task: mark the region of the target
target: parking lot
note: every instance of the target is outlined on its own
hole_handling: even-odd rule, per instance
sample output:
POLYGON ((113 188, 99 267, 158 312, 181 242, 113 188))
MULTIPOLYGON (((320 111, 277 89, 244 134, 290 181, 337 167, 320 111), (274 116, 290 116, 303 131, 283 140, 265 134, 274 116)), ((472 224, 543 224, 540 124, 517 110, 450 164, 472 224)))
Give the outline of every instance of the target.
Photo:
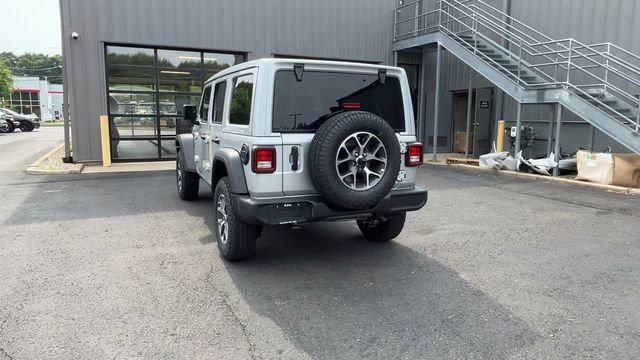
MULTIPOLYGON (((255 259, 242 263, 227 263, 220 258, 211 230, 212 196, 204 185, 198 202, 186 203, 177 198, 172 172, 59 176, 32 176, 19 171, 55 144, 58 129, 41 129, 30 143, 22 143, 21 159, 2 162, 0 194, 0 359, 55 358, 347 358, 624 358, 640 358, 640 221, 640 197, 576 187, 483 174, 459 169, 425 166, 419 169, 419 183, 431 190, 427 207, 410 215, 404 232, 393 243, 377 244, 364 241, 354 223, 267 229, 259 240, 255 259)), ((15 133, 0 137, 0 150, 6 155, 15 147, 15 133)))

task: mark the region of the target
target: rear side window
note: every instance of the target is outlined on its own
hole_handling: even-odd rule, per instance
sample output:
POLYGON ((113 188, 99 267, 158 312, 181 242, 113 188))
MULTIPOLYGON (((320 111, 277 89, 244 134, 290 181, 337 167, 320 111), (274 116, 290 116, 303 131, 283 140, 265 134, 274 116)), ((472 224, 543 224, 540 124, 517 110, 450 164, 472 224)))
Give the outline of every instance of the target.
POLYGON ((273 106, 273 117, 272 124, 274 132, 308 132, 317 130, 330 116, 338 112, 356 110, 371 112, 386 120, 396 131, 405 131, 404 111, 400 83, 398 77, 386 76, 385 84, 381 83, 377 74, 361 74, 338 72, 312 71, 305 70, 301 81, 297 81, 293 70, 281 70, 276 73, 273 106))
POLYGON ((214 97, 213 104, 213 123, 221 123, 224 109, 224 103, 226 87, 226 80, 215 85, 214 97))
POLYGON ((239 125, 249 125, 251 112, 252 97, 254 82, 254 74, 249 75, 244 75, 234 79, 233 90, 230 107, 230 112, 229 123, 239 125))
POLYGON ((207 86, 204 91, 201 102, 199 114, 202 122, 207 122, 208 120, 208 114, 210 106, 211 92, 211 86, 207 86))

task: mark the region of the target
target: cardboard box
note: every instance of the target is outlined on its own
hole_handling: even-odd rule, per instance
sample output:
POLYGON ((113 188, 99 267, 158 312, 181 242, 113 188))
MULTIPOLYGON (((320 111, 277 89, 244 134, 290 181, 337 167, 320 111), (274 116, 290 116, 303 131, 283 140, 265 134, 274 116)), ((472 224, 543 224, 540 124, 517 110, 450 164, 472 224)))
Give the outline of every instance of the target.
POLYGON ((612 185, 635 188, 640 188, 640 155, 632 154, 614 154, 614 169, 612 185))
MULTIPOLYGON (((454 151, 458 153, 464 154, 465 150, 466 132, 456 132, 454 144, 454 151)), ((473 153, 473 141, 474 133, 469 133, 469 153, 473 153)))
POLYGON ((581 150, 576 154, 578 175, 577 175, 576 180, 583 180, 595 183, 607 185, 611 185, 613 181, 614 169, 614 162, 612 154, 598 153, 593 153, 581 150))

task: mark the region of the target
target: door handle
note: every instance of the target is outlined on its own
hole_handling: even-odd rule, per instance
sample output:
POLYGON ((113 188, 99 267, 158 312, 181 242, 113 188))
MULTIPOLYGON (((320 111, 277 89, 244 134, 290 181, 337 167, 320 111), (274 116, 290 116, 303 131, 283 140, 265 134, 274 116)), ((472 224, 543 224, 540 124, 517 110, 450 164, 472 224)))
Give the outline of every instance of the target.
POLYGON ((214 137, 212 140, 212 142, 217 143, 215 144, 220 144, 220 140, 219 137, 214 137))

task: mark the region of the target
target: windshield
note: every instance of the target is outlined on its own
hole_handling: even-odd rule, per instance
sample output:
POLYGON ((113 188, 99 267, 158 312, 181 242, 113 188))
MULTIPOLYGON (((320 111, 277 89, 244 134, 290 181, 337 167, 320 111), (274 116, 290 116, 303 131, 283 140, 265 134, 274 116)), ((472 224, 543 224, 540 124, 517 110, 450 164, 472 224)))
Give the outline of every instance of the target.
POLYGON ((11 110, 5 108, 1 108, 0 110, 12 115, 19 115, 19 114, 11 110))
POLYGON ((405 131, 404 113, 400 83, 398 77, 386 76, 385 84, 381 83, 377 74, 363 74, 321 71, 304 71, 302 81, 297 81, 293 70, 281 70, 276 73, 273 106, 273 132, 312 132, 319 128, 328 117, 339 112, 358 110, 374 113, 384 119, 397 131, 405 131))

